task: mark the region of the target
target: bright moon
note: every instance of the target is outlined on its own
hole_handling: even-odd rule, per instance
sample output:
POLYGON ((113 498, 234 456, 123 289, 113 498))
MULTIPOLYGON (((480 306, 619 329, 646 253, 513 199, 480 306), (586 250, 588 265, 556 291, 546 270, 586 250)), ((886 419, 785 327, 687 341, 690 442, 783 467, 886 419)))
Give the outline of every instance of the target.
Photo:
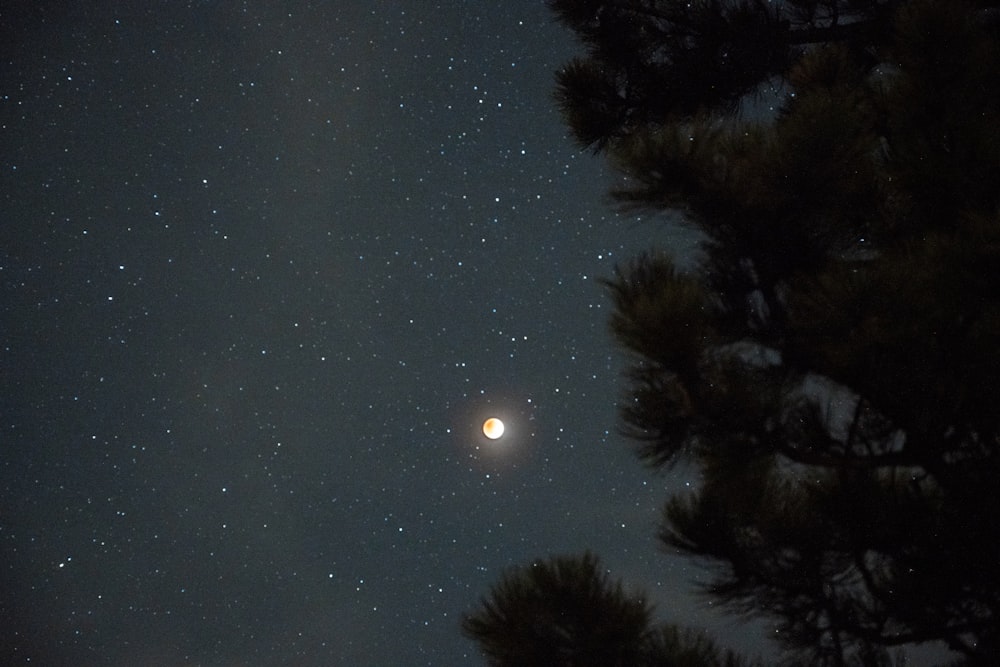
POLYGON ((490 418, 485 421, 482 428, 484 435, 488 438, 494 440, 500 438, 504 432, 504 424, 500 419, 493 417, 495 418, 490 418))

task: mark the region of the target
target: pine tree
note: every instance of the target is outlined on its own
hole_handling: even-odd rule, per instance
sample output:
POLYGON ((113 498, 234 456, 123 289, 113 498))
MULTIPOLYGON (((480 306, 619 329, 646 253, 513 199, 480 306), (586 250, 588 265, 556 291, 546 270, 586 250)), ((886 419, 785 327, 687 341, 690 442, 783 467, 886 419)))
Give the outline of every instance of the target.
POLYGON ((554 557, 507 571, 475 611, 464 616, 462 627, 464 634, 477 642, 491 665, 501 667, 758 667, 758 663, 749 663, 730 652, 721 650, 706 636, 670 625, 652 626, 652 608, 642 595, 626 593, 620 581, 612 581, 594 554, 586 553, 581 556, 554 557))
POLYGON ((614 196, 625 209, 680 210, 706 237, 703 260, 694 272, 680 272, 670 256, 653 251, 624 266, 607 283, 615 308, 610 327, 632 356, 621 418, 642 459, 657 469, 690 463, 702 473, 698 491, 668 501, 661 536, 666 545, 719 566, 705 591, 740 612, 775 619, 787 651, 812 664, 876 664, 893 648, 942 641, 968 664, 983 664, 1000 653, 1000 495, 995 491, 1000 472, 1000 212, 1000 38, 994 9, 950 0, 790 0, 786 5, 758 1, 552 0, 554 11, 584 42, 588 53, 559 72, 557 98, 579 144, 605 152, 626 178, 614 196), (769 86, 784 91, 774 118, 750 119, 738 109, 769 86))
MULTIPOLYGON (((704 592, 738 613, 772 619, 790 665, 889 665, 895 650, 934 641, 948 645, 961 665, 988 665, 1000 654, 1000 455, 1000 42, 1000 10, 993 0, 548 0, 558 18, 578 35, 587 51, 558 72, 556 97, 575 140, 609 159, 624 176, 613 196, 623 210, 679 211, 706 239, 697 268, 681 272, 670 255, 652 250, 620 268, 606 283, 615 307, 610 328, 631 357, 620 415, 641 459, 657 470, 684 464, 701 473, 697 491, 668 498, 660 536, 665 545, 715 567, 704 592), (748 114, 762 97, 779 95, 776 114, 748 114)), ((648 608, 638 606, 625 636, 567 627, 565 592, 518 570, 463 625, 496 664, 589 664, 585 662, 505 661, 493 650, 516 641, 562 647, 563 656, 620 648, 643 636, 640 664, 713 664, 715 658, 739 662, 733 654, 698 654, 701 639, 672 627, 649 630, 648 608), (692 663, 653 647, 674 647, 679 637, 692 663), (530 617, 530 634, 514 621, 530 617)), ((589 604, 614 627, 624 606, 605 605, 621 594, 601 579, 589 604)), ((597 576, 586 560, 570 579, 597 576)))

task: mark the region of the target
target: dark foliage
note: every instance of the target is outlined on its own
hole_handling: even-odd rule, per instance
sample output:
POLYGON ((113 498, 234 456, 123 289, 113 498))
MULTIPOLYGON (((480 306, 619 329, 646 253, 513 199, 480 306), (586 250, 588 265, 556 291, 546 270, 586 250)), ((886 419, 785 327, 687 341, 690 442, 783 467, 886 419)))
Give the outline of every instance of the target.
POLYGON ((463 632, 478 643, 492 666, 545 666, 632 665, 638 663, 651 610, 643 599, 627 595, 619 584, 612 584, 600 569, 598 559, 588 553, 581 558, 556 558, 549 561, 538 561, 528 566, 508 572, 493 588, 476 613, 466 616, 462 624, 463 632))
MULTIPOLYGON (((893 647, 943 641, 968 664, 984 664, 997 652, 1000 591, 1000 412, 1000 195, 1000 43, 992 12, 951 0, 899 2, 692 3, 630 1, 552 4, 588 47, 587 67, 620 78, 614 122, 568 90, 577 84, 561 75, 560 94, 568 122, 581 143, 604 149, 628 179, 615 195, 625 208, 680 209, 706 236, 705 261, 694 274, 678 273, 669 258, 652 252, 621 268, 608 285, 616 308, 610 325, 621 344, 635 356, 622 413, 627 432, 640 441, 639 455, 654 468, 686 461, 701 468, 703 483, 695 495, 670 499, 661 536, 666 544, 719 566, 705 591, 744 613, 774 617, 788 650, 813 664, 875 664, 893 647), (696 44, 706 11, 723 25, 755 12, 753 49, 740 53, 747 70, 731 76, 696 44), (780 73, 788 92, 776 117, 755 122, 724 114, 756 84, 780 73), (708 69, 708 92, 642 83, 662 98, 632 88, 657 62, 672 72, 693 52, 708 69), (602 40, 615 21, 631 25, 629 40, 602 40), (679 47, 671 36, 680 31, 694 40, 679 47), (600 118, 601 135, 586 121, 600 118)), ((724 48, 738 48, 720 27, 724 48)))
MULTIPOLYGON (((650 252, 625 265, 606 283, 615 306, 610 328, 632 358, 621 413, 626 432, 639 442, 638 455, 653 468, 690 465, 702 475, 697 491, 668 499, 660 536, 664 545, 715 567, 704 592, 738 613, 772 619, 789 665, 887 665, 901 662, 896 650, 935 641, 952 649, 956 665, 992 665, 1000 653, 1000 447, 1000 72, 1000 12, 994 0, 691 0, 549 0, 558 18, 579 37, 586 51, 557 74, 557 100, 578 143, 606 154, 625 177, 613 195, 624 210, 680 211, 706 238, 701 266, 685 274, 664 254, 650 252), (740 104, 768 88, 782 92, 776 113, 763 119, 743 118, 740 104)), ((586 656, 602 655, 603 664, 728 664, 739 659, 674 628, 649 629, 649 608, 607 583, 590 558, 535 565, 506 577, 463 627, 497 665, 592 664, 586 656)))
POLYGON ((784 4, 762 0, 550 0, 550 5, 560 20, 574 31, 586 47, 587 55, 571 62, 557 74, 557 99, 577 140, 583 145, 603 149, 609 142, 663 122, 687 119, 707 111, 731 111, 762 85, 785 74, 807 44, 836 40, 848 42, 861 51, 886 39, 889 15, 898 2, 891 0, 797 0, 784 4))
POLYGON ((759 667, 717 647, 704 635, 670 626, 655 627, 651 625, 652 609, 642 597, 626 594, 620 582, 612 582, 595 556, 588 553, 578 557, 557 557, 508 571, 492 589, 476 611, 464 617, 462 627, 464 634, 477 642, 492 666, 503 667, 759 667))

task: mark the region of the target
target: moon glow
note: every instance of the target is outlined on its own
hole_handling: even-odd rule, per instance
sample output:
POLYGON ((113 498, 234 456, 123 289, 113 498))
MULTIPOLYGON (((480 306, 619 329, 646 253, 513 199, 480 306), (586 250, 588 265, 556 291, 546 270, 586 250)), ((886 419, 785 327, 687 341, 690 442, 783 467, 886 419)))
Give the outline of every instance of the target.
POLYGON ((491 440, 499 439, 504 434, 504 424, 500 419, 493 417, 486 420, 483 424, 482 430, 484 435, 491 440))

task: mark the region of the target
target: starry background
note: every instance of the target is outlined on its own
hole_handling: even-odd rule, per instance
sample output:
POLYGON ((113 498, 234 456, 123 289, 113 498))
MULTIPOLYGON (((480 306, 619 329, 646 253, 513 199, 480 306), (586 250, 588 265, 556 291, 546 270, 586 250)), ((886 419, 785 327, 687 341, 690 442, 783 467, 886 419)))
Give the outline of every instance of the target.
POLYGON ((758 648, 760 631, 714 619, 708 604, 691 596, 693 568, 658 549, 653 533, 661 501, 689 480, 644 471, 615 427, 622 361, 606 332, 607 303, 599 282, 616 264, 654 243, 691 257, 692 237, 668 221, 617 218, 604 195, 614 177, 571 143, 552 102, 553 72, 578 49, 540 0, 509 2, 13 2, 0 9, 0 278, 3 290, 0 335, 0 607, 4 664, 81 665, 197 664, 479 665, 483 661, 458 624, 506 567, 553 554, 595 550, 613 575, 651 594, 661 619, 712 627, 730 646, 758 648), (490 414, 504 418, 509 432, 492 445, 478 431, 490 414))

